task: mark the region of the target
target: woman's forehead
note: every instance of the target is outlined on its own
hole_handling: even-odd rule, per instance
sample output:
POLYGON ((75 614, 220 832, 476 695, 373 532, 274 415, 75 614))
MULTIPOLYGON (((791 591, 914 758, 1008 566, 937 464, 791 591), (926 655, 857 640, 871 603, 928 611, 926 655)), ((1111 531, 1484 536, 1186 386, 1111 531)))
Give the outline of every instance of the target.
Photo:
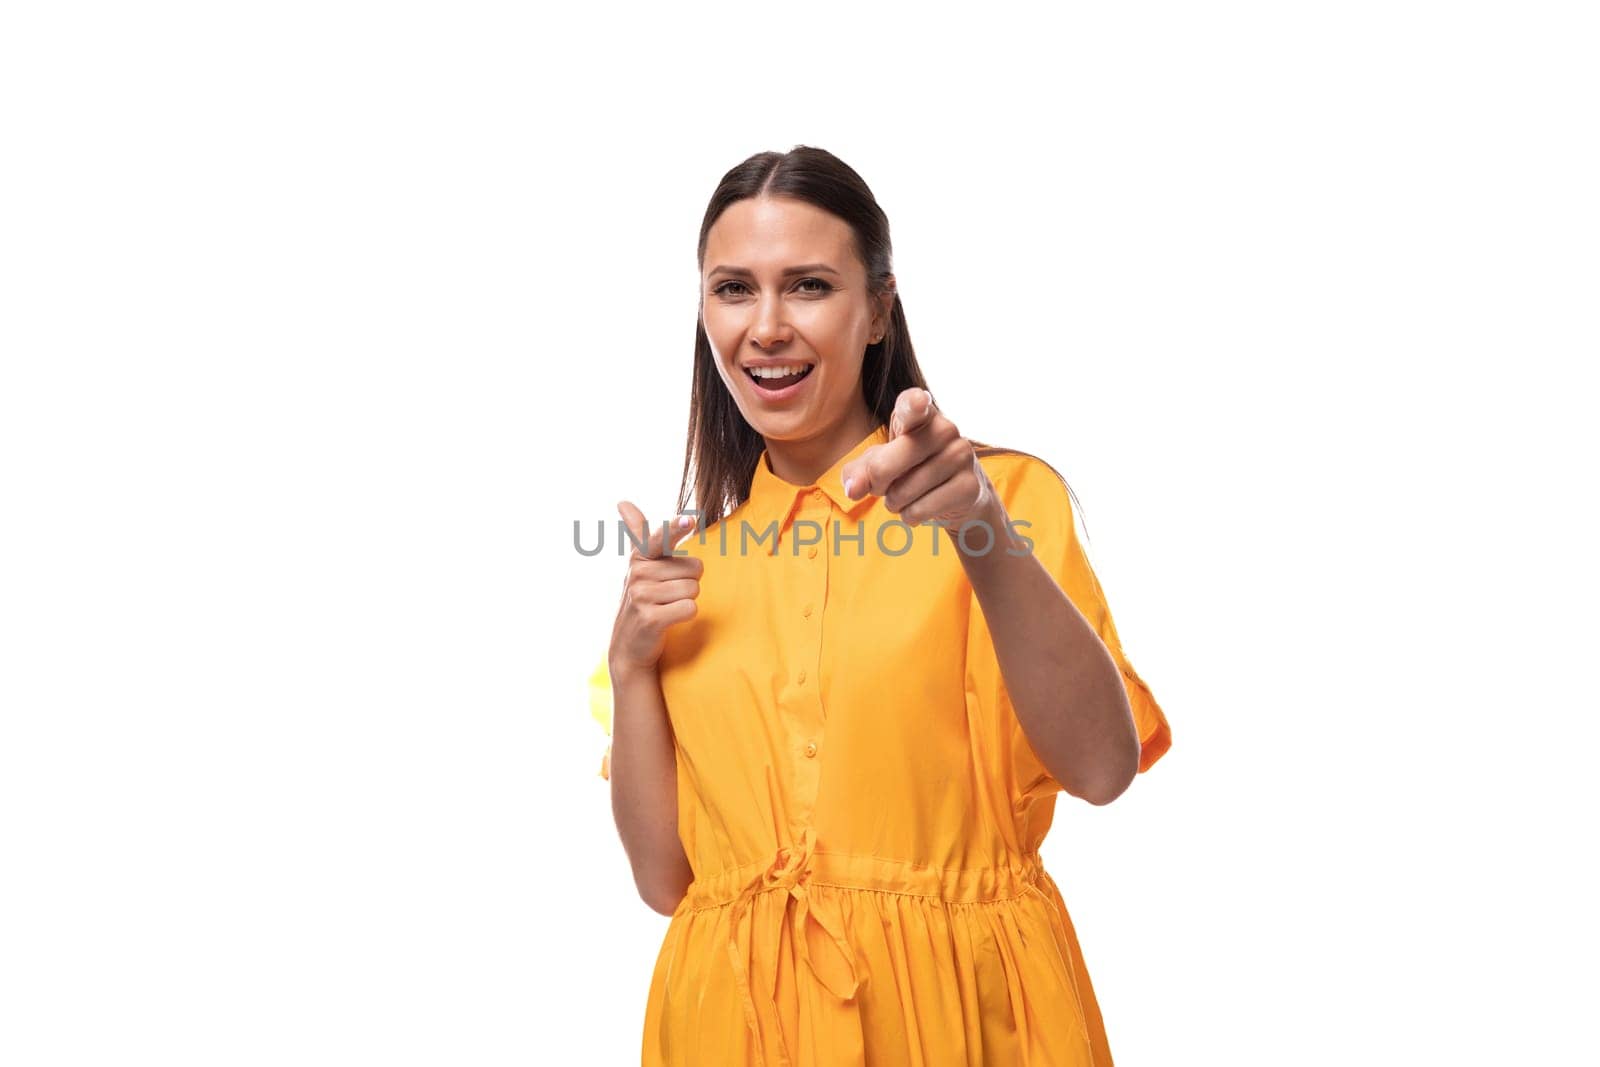
POLYGON ((704 267, 707 275, 723 267, 730 270, 777 273, 799 264, 825 263, 843 274, 855 266, 850 228, 842 219, 811 204, 789 198, 763 197, 738 201, 728 207, 708 232, 704 267))

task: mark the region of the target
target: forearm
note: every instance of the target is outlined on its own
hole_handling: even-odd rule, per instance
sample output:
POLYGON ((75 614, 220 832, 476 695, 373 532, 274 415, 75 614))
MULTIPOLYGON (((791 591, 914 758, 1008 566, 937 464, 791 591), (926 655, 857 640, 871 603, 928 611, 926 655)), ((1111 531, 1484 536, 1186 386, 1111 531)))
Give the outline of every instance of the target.
MULTIPOLYGON (((1004 507, 996 500, 986 520, 995 532, 995 546, 984 556, 960 554, 992 638, 1004 682, 1022 729, 1041 762, 1069 793, 1096 804, 1110 803, 1128 787, 1137 772, 1140 744, 1120 669, 1097 633, 1034 554, 1011 555, 1026 546, 1010 529, 1004 507)), ((982 547, 982 532, 970 535, 967 543, 982 547)))
POLYGON ((673 737, 657 671, 619 670, 613 664, 612 668, 613 720, 610 763, 610 778, 613 815, 641 897, 656 911, 670 915, 694 877, 677 832, 677 776, 673 737))

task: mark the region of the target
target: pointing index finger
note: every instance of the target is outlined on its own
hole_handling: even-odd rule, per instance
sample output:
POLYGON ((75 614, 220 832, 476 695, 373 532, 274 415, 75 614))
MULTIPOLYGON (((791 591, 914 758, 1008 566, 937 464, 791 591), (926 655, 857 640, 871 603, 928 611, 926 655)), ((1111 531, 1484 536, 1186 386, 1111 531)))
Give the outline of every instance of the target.
POLYGON ((847 499, 857 500, 870 493, 880 491, 872 484, 875 479, 884 482, 884 488, 926 456, 927 442, 902 440, 927 423, 936 411, 931 392, 925 389, 913 387, 905 390, 899 396, 889 424, 889 439, 885 444, 873 446, 841 470, 841 478, 847 499), (891 469, 883 469, 886 461, 891 469))
POLYGON ((931 416, 934 410, 933 398, 931 392, 923 388, 912 387, 903 391, 898 398, 890 426, 890 440, 913 431, 925 423, 931 416))
POLYGON ((698 523, 699 515, 697 510, 679 515, 672 522, 670 528, 672 536, 671 548, 664 553, 668 556, 677 555, 675 549, 691 536, 698 523))

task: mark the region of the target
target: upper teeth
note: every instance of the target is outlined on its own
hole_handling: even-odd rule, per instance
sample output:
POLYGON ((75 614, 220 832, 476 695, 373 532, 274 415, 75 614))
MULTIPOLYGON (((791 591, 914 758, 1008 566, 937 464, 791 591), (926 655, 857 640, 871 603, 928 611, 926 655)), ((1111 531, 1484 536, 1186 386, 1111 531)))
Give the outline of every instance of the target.
POLYGON ((808 365, 794 365, 781 367, 751 367, 750 371, 754 376, 768 379, 803 373, 808 365))

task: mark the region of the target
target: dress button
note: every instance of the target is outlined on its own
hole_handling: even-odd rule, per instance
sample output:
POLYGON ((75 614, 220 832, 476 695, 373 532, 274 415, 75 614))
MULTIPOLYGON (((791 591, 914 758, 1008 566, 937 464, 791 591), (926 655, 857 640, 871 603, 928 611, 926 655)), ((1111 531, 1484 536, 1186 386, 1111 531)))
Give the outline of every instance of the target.
POLYGON ((803 617, 809 618, 812 613, 812 605, 808 605, 802 610, 803 617))
POLYGON ((815 757, 819 746, 814 742, 808 742, 805 748, 805 755, 809 758, 815 757))
POLYGON ((806 678, 806 674, 804 670, 800 670, 798 674, 797 681, 798 684, 803 684, 806 678))
POLYGON ((816 558, 818 551, 816 547, 811 547, 808 551, 808 558, 816 558))

